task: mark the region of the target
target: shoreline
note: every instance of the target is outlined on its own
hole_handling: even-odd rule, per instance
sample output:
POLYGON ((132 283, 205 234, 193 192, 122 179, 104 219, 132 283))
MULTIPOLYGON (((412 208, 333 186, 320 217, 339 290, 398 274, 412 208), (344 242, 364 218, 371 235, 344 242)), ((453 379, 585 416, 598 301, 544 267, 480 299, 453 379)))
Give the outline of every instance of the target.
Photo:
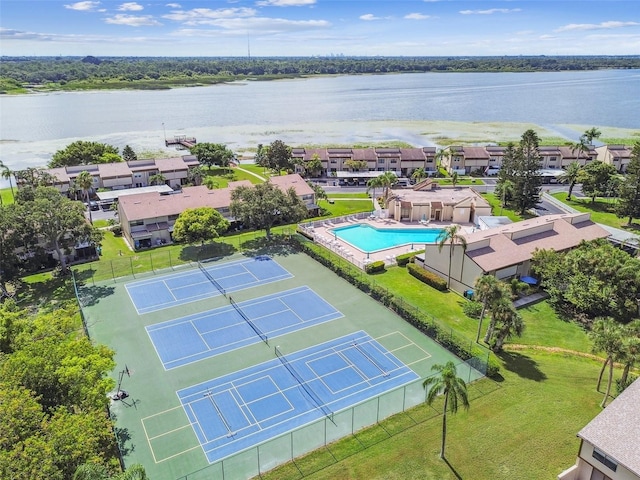
MULTIPOLYGON (((224 143, 240 157, 254 152, 258 144, 267 145, 276 140, 281 140, 292 147, 311 146, 318 148, 328 147, 395 144, 404 144, 416 147, 433 146, 440 148, 452 145, 485 145, 512 141, 516 143, 527 129, 534 129, 541 140, 541 144, 556 144, 575 143, 583 132, 595 125, 570 125, 566 124, 540 125, 531 123, 431 121, 385 121, 322 122, 299 124, 259 124, 236 126, 214 126, 182 129, 165 133, 167 139, 179 134, 195 137, 201 142, 224 143)), ((188 152, 168 148, 164 146, 165 132, 161 129, 123 132, 85 137, 75 137, 35 141, 21 141, 13 139, 0 139, 4 164, 13 170, 45 166, 55 152, 78 140, 101 142, 116 146, 121 150, 128 144, 139 154, 147 152, 159 155, 180 156, 188 152)), ((640 129, 596 126, 602 133, 600 140, 604 143, 616 143, 621 139, 630 145, 640 139, 640 129), (614 138, 615 142, 606 141, 614 138)))

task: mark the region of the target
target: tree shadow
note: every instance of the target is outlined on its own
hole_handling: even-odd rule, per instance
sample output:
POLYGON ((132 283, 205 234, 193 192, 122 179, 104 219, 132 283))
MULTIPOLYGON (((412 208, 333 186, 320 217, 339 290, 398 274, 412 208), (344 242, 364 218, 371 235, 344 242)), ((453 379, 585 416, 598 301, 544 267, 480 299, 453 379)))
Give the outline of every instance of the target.
POLYGON ((451 464, 446 457, 443 457, 444 462, 445 462, 450 469, 453 474, 458 480, 462 480, 462 478, 461 476, 451 464))
POLYGON ((539 382, 547 379, 546 374, 539 369, 537 363, 529 357, 517 352, 503 352, 497 354, 503 361, 506 369, 519 375, 520 377, 539 382))
POLYGON ((245 255, 252 257, 263 255, 276 256, 287 256, 296 253, 294 247, 284 242, 282 238, 274 237, 268 240, 265 236, 247 241, 243 243, 244 251, 245 255))
POLYGON ((184 261, 196 262, 200 260, 219 258, 229 256, 237 252, 237 248, 232 245, 225 243, 218 243, 214 242, 199 246, 193 245, 186 246, 180 251, 179 258, 184 261))
POLYGON ((79 291, 80 300, 83 307, 93 306, 99 303, 100 300, 109 296, 113 294, 116 287, 103 285, 101 286, 92 285, 94 286, 83 286, 79 291))
POLYGON ((135 444, 131 443, 131 435, 127 428, 114 427, 114 432, 117 443, 118 448, 123 458, 135 451, 135 444))

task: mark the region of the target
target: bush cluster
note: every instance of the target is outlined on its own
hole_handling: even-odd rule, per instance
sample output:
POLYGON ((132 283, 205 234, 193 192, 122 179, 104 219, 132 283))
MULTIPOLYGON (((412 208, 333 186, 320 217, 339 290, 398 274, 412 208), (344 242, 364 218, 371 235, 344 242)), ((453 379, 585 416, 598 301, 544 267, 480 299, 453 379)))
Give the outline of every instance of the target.
POLYGON ((396 256, 396 262, 398 266, 405 266, 410 263, 414 263, 416 255, 425 251, 423 250, 418 250, 420 251, 416 251, 403 254, 396 256))
POLYGON ((370 263, 365 266, 365 270, 367 274, 377 273, 381 272, 385 270, 385 265, 384 261, 375 261, 370 263))
MULTIPOLYGON (((488 355, 487 350, 478 345, 473 341, 455 333, 448 327, 440 325, 434 317, 407 302, 401 297, 395 295, 388 290, 376 284, 374 280, 366 275, 359 269, 346 261, 335 257, 323 248, 311 242, 306 241, 304 237, 291 237, 290 241, 293 246, 331 270, 397 314, 406 321, 481 372, 484 368, 487 357, 486 372, 487 376, 494 377, 498 375, 500 367, 494 357, 488 355)), ((416 266, 409 263, 408 268, 416 266)))
POLYGON ((410 274, 419 280, 436 289, 440 291, 447 291, 447 282, 443 279, 437 275, 425 269, 414 264, 408 264, 407 268, 410 274))

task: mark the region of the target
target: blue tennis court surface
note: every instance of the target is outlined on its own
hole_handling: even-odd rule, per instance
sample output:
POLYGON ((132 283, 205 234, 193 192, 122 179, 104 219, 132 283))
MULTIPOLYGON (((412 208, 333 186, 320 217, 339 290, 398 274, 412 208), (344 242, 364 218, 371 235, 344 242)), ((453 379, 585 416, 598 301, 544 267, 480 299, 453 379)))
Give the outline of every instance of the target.
MULTIPOLYGON (((200 269, 185 272, 163 276, 127 284, 126 289, 139 315, 167 308, 222 294, 200 269)), ((215 279, 227 293, 273 282, 292 277, 293 276, 274 260, 266 256, 260 256, 253 258, 217 264, 202 264, 208 274, 215 279)))
POLYGON ((334 413, 419 379, 418 375, 405 365, 363 330, 304 350, 286 355, 286 361, 295 372, 295 377, 281 360, 277 359, 178 391, 177 394, 209 462, 212 463, 278 435, 295 429, 326 416, 328 411, 334 413), (296 376, 305 384, 303 389, 296 376))
MULTIPOLYGON (((262 341, 252 327, 235 308, 231 305, 148 326, 146 329, 166 370, 262 341)), ((256 327, 270 339, 300 329, 342 317, 342 313, 337 310, 308 287, 304 286, 251 300, 237 303, 240 310, 256 327)))

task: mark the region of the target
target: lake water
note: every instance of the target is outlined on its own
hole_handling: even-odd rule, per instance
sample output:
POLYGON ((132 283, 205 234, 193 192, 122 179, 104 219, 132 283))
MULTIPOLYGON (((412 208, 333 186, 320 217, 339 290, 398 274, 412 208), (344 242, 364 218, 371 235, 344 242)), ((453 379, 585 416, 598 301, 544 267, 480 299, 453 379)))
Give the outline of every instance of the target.
POLYGON ((157 91, 64 92, 0 97, 0 158, 12 169, 45 165, 55 151, 78 139, 106 142, 121 147, 129 143, 136 151, 164 149, 164 138, 179 134, 195 136, 201 141, 226 143, 233 149, 247 148, 279 138, 290 144, 355 143, 361 141, 401 140, 419 146, 436 144, 419 122, 433 121, 533 123, 566 135, 566 124, 628 128, 640 128, 640 70, 607 70, 586 72, 534 73, 437 73, 324 77, 296 80, 243 83, 157 91))

